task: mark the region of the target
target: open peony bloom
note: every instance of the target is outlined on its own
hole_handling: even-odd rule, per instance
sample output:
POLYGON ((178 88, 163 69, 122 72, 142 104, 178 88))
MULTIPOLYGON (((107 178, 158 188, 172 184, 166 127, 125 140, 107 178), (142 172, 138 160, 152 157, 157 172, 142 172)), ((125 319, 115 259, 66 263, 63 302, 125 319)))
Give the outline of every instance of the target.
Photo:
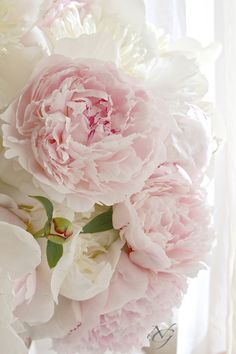
POLYGON ((121 249, 124 243, 117 236, 117 232, 113 230, 109 230, 101 233, 75 235, 70 244, 66 245, 64 254, 53 271, 51 284, 52 292, 56 301, 57 301, 58 293, 70 299, 77 300, 85 300, 91 298, 104 290, 108 287, 121 253, 121 249))
POLYGON ((57 55, 52 55, 41 64, 41 69, 34 77, 18 99, 9 108, 4 114, 3 119, 7 122, 3 126, 3 144, 7 148, 6 157, 11 159, 17 157, 22 167, 33 175, 35 183, 40 184, 52 199, 61 201, 61 195, 65 195, 69 204, 74 210, 81 211, 87 210, 97 203, 111 205, 120 201, 141 189, 145 181, 152 173, 157 165, 165 161, 165 150, 163 142, 168 134, 169 130, 170 118, 164 103, 153 98, 142 86, 139 81, 126 75, 116 68, 113 64, 94 59, 77 59, 73 60, 57 55))
POLYGON ((59 354, 66 353, 70 354, 81 353, 81 354, 104 353, 109 349, 113 352, 126 353, 130 351, 133 347, 140 349, 143 345, 147 344, 147 336, 151 331, 155 325, 162 323, 170 318, 173 308, 180 305, 183 293, 186 289, 186 281, 183 277, 179 277, 175 275, 162 273, 155 275, 143 270, 130 262, 128 255, 123 252, 112 280, 109 288, 103 293, 87 301, 80 303, 82 316, 80 325, 75 325, 65 337, 54 341, 55 348, 59 354))
POLYGON ((196 275, 196 272, 203 267, 203 263, 211 249, 212 243, 213 231, 211 227, 211 214, 206 202, 206 194, 204 190, 196 187, 182 170, 176 166, 168 166, 163 165, 146 181, 145 186, 142 191, 134 195, 127 201, 114 206, 113 219, 113 224, 115 228, 120 229, 120 234, 127 242, 130 248, 130 257, 132 261, 140 266, 151 270, 155 272, 164 271, 175 272, 191 276, 196 275))

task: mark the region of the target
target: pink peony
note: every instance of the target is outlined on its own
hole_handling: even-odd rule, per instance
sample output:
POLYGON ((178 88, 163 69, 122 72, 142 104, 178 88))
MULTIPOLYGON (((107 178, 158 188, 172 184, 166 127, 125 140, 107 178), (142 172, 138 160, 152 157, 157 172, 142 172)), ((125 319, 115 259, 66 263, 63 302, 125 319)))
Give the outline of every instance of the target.
POLYGON ((191 276, 196 275, 196 272, 203 267, 203 262, 211 249, 213 232, 211 226, 211 215, 210 210, 206 203, 206 192, 198 186, 193 185, 186 174, 176 166, 165 166, 163 165, 148 179, 142 191, 132 196, 129 201, 114 206, 113 219, 113 224, 116 229, 120 229, 120 234, 127 242, 130 248, 130 257, 134 263, 140 266, 156 272, 162 271, 175 272, 191 276))
POLYGON ((208 118, 204 112, 200 108, 193 105, 189 105, 186 114, 174 114, 173 116, 176 123, 176 129, 171 133, 166 142, 167 152, 167 159, 168 163, 175 163, 185 169, 185 170, 194 181, 196 179, 201 180, 205 173, 212 153, 211 133, 208 118))
POLYGON ((153 98, 142 86, 140 82, 123 73, 112 64, 93 59, 80 59, 72 60, 63 56, 53 55, 41 63, 41 69, 34 77, 18 99, 5 111, 3 119, 7 122, 3 126, 3 144, 7 148, 6 157, 11 159, 17 157, 22 167, 33 175, 35 183, 40 185, 48 193, 49 197, 55 200, 61 200, 61 196, 67 196, 68 204, 77 211, 87 210, 95 203, 103 203, 109 205, 119 202, 141 189, 145 181, 152 173, 157 165, 165 161, 166 154, 163 142, 169 132, 170 117, 164 103, 153 98))
POLYGON ((130 263, 128 256, 123 253, 110 287, 104 294, 98 296, 93 299, 81 303, 82 315, 82 323, 75 326, 65 338, 54 341, 56 350, 60 353, 67 354, 73 354, 78 352, 82 354, 103 353, 108 349, 115 352, 127 353, 134 347, 140 349, 143 345, 147 344, 147 336, 151 331, 155 325, 159 325, 164 321, 170 320, 173 308, 180 305, 183 293, 186 289, 186 281, 183 277, 179 277, 175 275, 160 273, 157 276, 148 272, 143 272, 141 268, 136 267, 130 263), (136 279, 136 291, 132 291, 127 285, 135 283, 136 279), (144 281, 144 284, 140 283, 140 290, 137 285, 141 279, 144 280, 145 275, 148 281, 144 281), (100 312, 96 319, 96 323, 90 320, 97 316, 93 314, 99 311, 100 312), (132 268, 136 277, 135 281, 132 272, 126 271, 132 268), (114 291, 119 296, 117 301, 114 291), (114 307, 113 311, 108 310, 114 307))

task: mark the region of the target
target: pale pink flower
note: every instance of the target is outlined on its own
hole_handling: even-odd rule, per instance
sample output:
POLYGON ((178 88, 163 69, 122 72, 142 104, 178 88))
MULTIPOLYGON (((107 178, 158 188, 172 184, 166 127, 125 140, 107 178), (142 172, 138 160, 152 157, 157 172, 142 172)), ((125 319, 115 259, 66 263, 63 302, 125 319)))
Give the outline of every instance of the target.
POLYGON ((127 201, 114 206, 113 219, 113 224, 116 229, 120 229, 120 234, 127 242, 130 248, 130 257, 133 262, 140 266, 151 270, 155 272, 161 271, 176 272, 182 274, 194 276, 198 270, 202 268, 211 248, 213 233, 211 226, 211 213, 206 201, 206 194, 205 190, 196 185, 192 184, 191 180, 183 172, 178 166, 168 166, 163 165, 146 181, 145 186, 142 191, 134 195, 127 201))
POLYGON ((123 253, 110 287, 106 292, 90 300, 81 303, 81 310, 82 316, 81 323, 74 326, 66 337, 62 339, 55 340, 54 344, 58 353, 69 354, 73 354, 78 352, 82 354, 103 353, 108 349, 115 352, 127 353, 134 347, 140 350, 143 345, 147 344, 147 336, 152 330, 154 325, 159 325, 164 321, 170 320, 173 308, 180 305, 183 293, 186 289, 186 282, 183 277, 179 277, 175 275, 162 273, 155 275, 136 266, 129 261, 128 255, 123 253), (135 284, 135 288, 131 289, 133 284, 135 284))
POLYGON ((212 147, 211 132, 208 117, 199 107, 192 105, 188 105, 187 111, 184 113, 174 114, 173 117, 176 123, 176 127, 166 141, 167 151, 167 159, 168 163, 174 163, 184 168, 191 178, 192 179, 199 179, 201 180, 205 173, 209 163, 212 152, 212 147))
POLYGON ((3 144, 7 149, 6 158, 18 158, 22 167, 33 175, 35 183, 40 184, 52 199, 61 201, 61 196, 67 196, 68 204, 77 211, 87 210, 95 203, 103 203, 109 205, 122 201, 126 197, 141 189, 145 181, 152 173, 157 165, 165 161, 165 152, 164 141, 169 132, 171 119, 164 103, 159 101, 146 91, 139 81, 123 73, 112 64, 93 59, 77 59, 73 60, 62 56, 52 55, 41 64, 41 70, 36 74, 17 100, 9 108, 4 114, 3 119, 7 122, 3 126, 3 144))

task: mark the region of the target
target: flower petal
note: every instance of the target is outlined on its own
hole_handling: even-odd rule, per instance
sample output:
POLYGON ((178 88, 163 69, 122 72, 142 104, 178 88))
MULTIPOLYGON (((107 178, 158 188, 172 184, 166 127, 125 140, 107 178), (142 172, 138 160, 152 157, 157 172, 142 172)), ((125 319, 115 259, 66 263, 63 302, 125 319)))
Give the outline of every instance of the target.
POLYGON ((73 39, 67 38, 59 40, 56 45, 55 49, 55 53, 63 55, 66 53, 68 57, 75 58, 93 58, 106 61, 111 61, 116 63, 118 59, 118 52, 117 45, 109 34, 101 33, 98 33, 89 35, 86 34, 82 35, 77 39, 73 39))
POLYGON ((0 221, 0 266, 4 271, 9 272, 10 276, 15 279, 20 277, 27 273, 31 272, 40 262, 41 258, 41 253, 40 248, 38 244, 32 236, 32 235, 23 229, 15 225, 13 225, 0 221))
POLYGON ((25 345, 22 340, 11 327, 3 327, 1 328, 0 329, 0 335, 1 351, 2 353, 13 354, 28 354, 28 351, 25 345))

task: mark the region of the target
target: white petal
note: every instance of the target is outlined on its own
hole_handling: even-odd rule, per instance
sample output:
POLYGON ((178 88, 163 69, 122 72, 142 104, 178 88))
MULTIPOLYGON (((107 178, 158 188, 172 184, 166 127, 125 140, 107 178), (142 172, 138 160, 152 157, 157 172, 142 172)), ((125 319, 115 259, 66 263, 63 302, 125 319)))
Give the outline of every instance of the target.
POLYGON ((40 248, 38 244, 33 237, 33 236, 23 229, 15 225, 12 225, 4 222, 0 222, 0 266, 5 272, 9 272, 10 276, 15 279, 20 277, 27 273, 30 273, 40 263, 41 257, 41 253, 40 248))
POLYGON ((74 327, 76 323, 81 323, 81 315, 80 306, 79 302, 75 302, 65 298, 61 296, 59 298, 59 302, 55 309, 54 315, 50 321, 40 326, 32 327, 30 331, 30 337, 35 340, 47 337, 54 338, 58 338, 63 337, 68 334, 69 331, 74 327))
POLYGON ((42 251, 42 260, 41 264, 37 267, 36 276, 36 291, 30 303, 26 303, 20 306, 16 309, 14 313, 18 317, 23 321, 25 321, 32 325, 48 322, 52 316, 54 312, 54 303, 50 285, 51 279, 51 271, 47 264, 46 255, 46 243, 43 239, 41 243, 43 248, 42 251))
POLYGON ((63 296, 67 297, 74 300, 81 301, 89 299, 93 297, 103 291, 108 287, 114 271, 117 264, 119 260, 121 249, 123 242, 119 239, 110 246, 108 253, 104 256, 100 256, 100 263, 97 265, 101 268, 96 277, 96 281, 93 281, 88 278, 84 274, 80 272, 78 265, 74 262, 70 268, 62 285, 60 292, 63 296))
POLYGON ((214 62, 218 57, 220 55, 221 49, 221 45, 218 43, 213 43, 206 47, 203 47, 200 42, 196 41, 196 40, 191 38, 185 37, 175 42, 171 43, 170 44, 169 50, 174 52, 179 52, 185 55, 189 58, 196 58, 198 63, 202 65, 214 62))
POLYGON ((51 289, 55 303, 56 302, 58 301, 58 295, 63 282, 68 273, 70 268, 73 263, 74 255, 76 249, 77 239, 78 235, 75 235, 70 243, 64 246, 64 251, 63 255, 59 261, 52 274, 51 283, 51 289))
POLYGON ((36 63, 41 59, 43 54, 42 50, 38 47, 25 47, 19 44, 10 44, 1 49, 0 50, 0 109, 6 107, 16 96, 22 89, 29 78, 34 67, 36 63))
POLYGON ((102 60, 107 61, 111 61, 117 63, 118 59, 118 51, 117 46, 114 41, 109 34, 101 33, 98 33, 89 35, 85 34, 76 39, 69 39, 69 38, 58 40, 55 49, 55 53, 62 54, 60 55, 65 55, 72 58, 93 58, 102 60))
POLYGON ((148 75, 148 81, 147 83, 150 89, 156 94, 166 99, 172 98, 179 95, 183 97, 187 96, 191 100, 196 97, 203 97, 207 91, 208 87, 208 83, 205 77, 200 72, 199 68, 196 63, 195 59, 189 59, 182 55, 177 54, 174 55, 170 53, 170 54, 160 57, 153 66, 148 75))
POLYGON ((0 285, 1 283, 0 292, 0 315, 1 313, 0 320, 0 327, 10 325, 13 320, 12 312, 13 308, 13 300, 14 302, 12 287, 12 283, 10 279, 6 273, 1 271, 0 272, 0 285))
POLYGON ((28 354, 28 351, 25 345, 22 340, 15 332, 11 327, 3 327, 1 328, 0 329, 0 337, 1 353, 4 354, 28 354))
POLYGON ((13 41, 18 38, 31 29, 38 19, 42 5, 45 0, 34 0, 32 3, 27 0, 1 0, 0 7, 1 12, 0 13, 1 30, 0 39, 0 43, 8 42, 13 41))
POLYGON ((103 2, 103 12, 106 17, 120 21, 128 25, 139 27, 144 24, 145 20, 145 8, 144 1, 142 0, 118 0, 120 1, 114 0, 106 0, 104 1, 103 2))

